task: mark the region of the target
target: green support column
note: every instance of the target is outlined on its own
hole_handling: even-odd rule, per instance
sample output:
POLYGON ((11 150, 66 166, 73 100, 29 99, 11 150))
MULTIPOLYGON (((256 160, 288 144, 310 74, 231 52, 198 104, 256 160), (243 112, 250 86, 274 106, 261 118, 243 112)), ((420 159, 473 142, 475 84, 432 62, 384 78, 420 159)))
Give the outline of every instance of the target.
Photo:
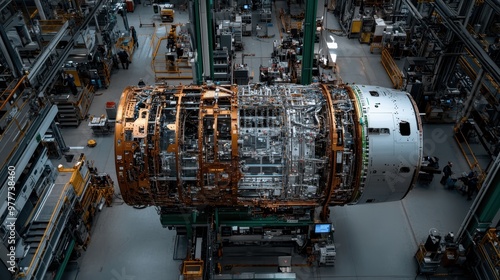
POLYGON ((192 211, 191 214, 191 220, 190 222, 186 224, 186 234, 189 241, 193 236, 193 224, 196 224, 197 219, 198 215, 198 212, 196 211, 192 211))
POLYGON ((219 213, 218 208, 215 208, 215 215, 214 213, 215 219, 215 227, 216 231, 218 231, 219 223, 219 213))
POLYGON ((203 49, 201 38, 201 27, 200 4, 200 0, 195 0, 194 3, 194 19, 193 19, 195 27, 196 43, 197 60, 196 71, 196 81, 194 81, 197 85, 201 85, 203 82, 203 76, 202 78, 203 73, 202 68, 203 70, 203 62, 202 47, 203 49))
POLYGON ((304 30, 304 42, 302 56, 301 85, 309 85, 312 81, 312 73, 314 53, 314 43, 316 31, 316 17, 318 1, 316 0, 307 0, 306 3, 305 15, 304 30))
POLYGON ((214 29, 213 18, 213 11, 212 13, 213 5, 213 0, 209 0, 206 5, 207 21, 206 25, 208 29, 208 36, 209 46, 207 46, 209 49, 210 72, 210 77, 213 81, 214 77, 214 71, 213 58, 214 42, 213 44, 214 38, 214 32, 213 27, 214 29))
POLYGON ((481 188, 488 188, 478 193, 478 201, 475 201, 471 209, 464 222, 465 226, 459 230, 459 234, 458 236, 461 240, 463 245, 467 247, 467 246, 471 245, 471 239, 476 233, 476 231, 483 232, 489 228, 494 227, 491 223, 500 209, 500 158, 498 158, 490 170, 485 180, 485 184, 481 188))
POLYGON ((66 251, 66 253, 62 263, 61 263, 59 267, 56 275, 54 279, 57 280, 58 280, 62 279, 66 267, 69 261, 74 248, 76 243, 74 239, 72 239, 66 251))

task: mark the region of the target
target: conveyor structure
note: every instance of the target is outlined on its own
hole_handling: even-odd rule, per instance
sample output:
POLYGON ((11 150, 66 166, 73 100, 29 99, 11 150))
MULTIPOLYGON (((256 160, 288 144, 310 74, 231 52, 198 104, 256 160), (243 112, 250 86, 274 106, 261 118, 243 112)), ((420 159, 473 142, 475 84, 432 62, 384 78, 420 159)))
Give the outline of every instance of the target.
MULTIPOLYGON (((124 90, 118 107, 115 132, 116 172, 123 199, 128 205, 157 207, 164 227, 175 228, 179 235, 187 235, 193 247, 197 236, 205 241, 201 260, 211 260, 216 251, 221 256, 223 247, 274 243, 293 244, 313 262, 323 265, 333 265, 335 256, 329 206, 401 200, 412 187, 418 175, 422 156, 422 129, 417 108, 409 94, 397 90, 373 86, 316 84, 306 86, 291 84, 267 86, 260 83, 244 86, 172 86, 128 87, 124 90)), ((202 274, 208 278, 214 265, 205 263, 207 270, 202 274)), ((188 254, 187 260, 199 260, 201 255, 188 254)))
POLYGON ((95 168, 85 161, 83 153, 72 167, 66 169, 63 165, 58 166, 54 182, 41 191, 39 202, 30 215, 32 219, 24 225, 20 225, 22 237, 16 240, 16 257, 19 261, 14 277, 18 279, 45 279, 49 275, 53 275, 54 279, 61 279, 65 268, 71 257, 78 257, 90 240, 90 230, 97 212, 105 205, 109 206, 114 192, 113 184, 110 178, 104 174, 97 174, 95 168))

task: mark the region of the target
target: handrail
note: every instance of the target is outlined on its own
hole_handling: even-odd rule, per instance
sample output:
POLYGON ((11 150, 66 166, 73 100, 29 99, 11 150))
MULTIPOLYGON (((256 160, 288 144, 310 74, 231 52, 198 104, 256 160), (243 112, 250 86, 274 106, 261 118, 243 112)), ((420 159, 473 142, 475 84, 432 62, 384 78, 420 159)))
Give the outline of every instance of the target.
POLYGON ((476 157, 466 138, 460 130, 456 130, 455 133, 454 137, 470 169, 473 170, 475 167, 478 171, 478 185, 477 183, 478 188, 481 186, 486 176, 486 174, 479 164, 479 162, 476 157), (467 149, 470 153, 470 157, 471 155, 473 160, 469 159, 469 155, 462 145, 457 136, 458 132, 462 138, 464 143, 465 143, 467 149))
MULTIPOLYGON (((461 56, 459 59, 459 64, 470 78, 474 80, 477 78, 477 69, 481 69, 480 62, 472 54, 468 48, 464 48, 468 54, 468 56, 461 56), (469 62, 469 58, 475 65, 475 69, 469 62)), ((485 73, 485 79, 483 79, 482 84, 488 91, 488 92, 492 97, 493 99, 498 100, 498 97, 493 95, 495 91, 499 92, 500 88, 498 84, 489 73, 485 73), (488 86, 486 78, 490 84, 488 86), (488 87, 491 86, 492 88, 488 87)))
POLYGON ((9 87, 2 92, 0 96, 1 99, 3 99, 5 95, 9 94, 8 95, 2 102, 2 103, 0 106, 0 110, 3 110, 6 104, 8 104, 10 100, 14 94, 20 87, 24 82, 27 77, 25 74, 16 84, 12 89, 9 88, 14 81, 9 84, 9 87))
MULTIPOLYGON (((14 153, 20 142, 23 136, 27 131, 33 122, 33 118, 27 118, 28 123, 19 123, 19 120, 24 118, 27 114, 20 115, 19 113, 27 110, 26 108, 32 101, 33 96, 29 96, 25 101, 20 104, 13 103, 16 109, 17 107, 17 114, 14 118, 8 113, 4 114, 0 119, 0 122, 4 124, 3 131, 0 135, 0 144, 3 141, 5 136, 17 132, 18 135, 16 139, 15 143, 10 142, 8 146, 5 142, 0 151, 10 146, 11 152, 2 161, 2 166, 4 166, 14 153), (9 117, 12 120, 8 120, 9 117)), ((13 94, 26 76, 18 82, 15 89, 10 93, 8 98, 5 101, 0 108, 3 108, 5 104, 7 104, 13 94)), ((42 105, 40 109, 44 108, 42 105)))
MULTIPOLYGON (((40 260, 41 260, 41 256, 42 252, 40 249, 45 250, 47 245, 45 242, 48 242, 48 231, 53 229, 55 222, 56 214, 59 214, 59 211, 62 207, 61 203, 67 202, 63 197, 66 193, 69 185, 68 182, 64 187, 59 197, 49 220, 47 224, 47 228, 45 230, 39 243, 40 245, 44 244, 44 246, 38 246, 28 267, 25 272, 20 272, 19 274, 22 278, 33 274, 31 274, 35 264, 35 260, 37 260, 37 267, 40 260)), ((59 217, 59 215, 56 216, 59 217)))
POLYGON ((388 74, 392 82, 395 89, 401 89, 403 85, 403 76, 402 72, 399 68, 394 61, 392 57, 387 49, 383 49, 382 52, 382 56, 381 61, 384 68, 388 74))
MULTIPOLYGON (((39 249, 45 250, 46 246, 49 245, 48 242, 49 240, 48 235, 52 234, 52 230, 56 224, 55 220, 59 218, 60 211, 62 208, 62 203, 66 203, 67 199, 65 197, 69 189, 73 184, 73 191, 76 193, 73 181, 77 178, 76 173, 80 174, 80 169, 75 166, 70 169, 59 169, 60 172, 73 172, 72 176, 68 182, 66 182, 59 196, 56 204, 52 212, 46 228, 39 243, 40 245, 47 242, 44 246, 38 246, 28 267, 26 271, 19 273, 23 278, 33 272, 32 271, 35 260, 38 260, 38 263, 41 259, 41 255, 43 252, 39 249)), ((75 182, 80 184, 84 181, 79 179, 75 182)), ((79 163, 85 163, 84 159, 79 163)), ((40 206, 43 208, 45 204, 40 206)), ((54 185, 52 189, 53 190, 55 185, 54 185)))

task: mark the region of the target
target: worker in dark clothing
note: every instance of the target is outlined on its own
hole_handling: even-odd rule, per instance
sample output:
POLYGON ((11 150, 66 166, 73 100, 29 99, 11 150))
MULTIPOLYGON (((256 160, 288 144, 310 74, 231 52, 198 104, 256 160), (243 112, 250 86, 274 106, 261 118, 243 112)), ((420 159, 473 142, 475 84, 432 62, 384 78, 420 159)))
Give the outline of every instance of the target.
POLYGON ((71 74, 67 74, 65 80, 66 78, 66 82, 72 93, 72 94, 76 96, 78 94, 78 90, 76 85, 75 83, 75 79, 73 75, 71 74))
POLYGON ((141 78, 138 83, 139 88, 140 87, 144 87, 146 85, 142 78, 141 78))
POLYGON ((124 50, 122 49, 119 53, 118 51, 118 56, 122 65, 123 69, 128 69, 129 65, 129 57, 128 53, 124 50))
POLYGON ((134 43, 134 44, 138 49, 139 45, 137 35, 137 33, 134 27, 135 26, 130 26, 130 30, 134 43))
POLYGON ((467 200, 471 200, 472 198, 472 196, 477 189, 478 179, 477 172, 471 171, 469 175, 468 174, 467 192, 467 200))
POLYGON ((443 175, 440 181, 440 182, 442 185, 446 185, 449 178, 452 174, 453 173, 451 169, 453 165, 452 162, 448 162, 448 163, 443 169, 443 175))

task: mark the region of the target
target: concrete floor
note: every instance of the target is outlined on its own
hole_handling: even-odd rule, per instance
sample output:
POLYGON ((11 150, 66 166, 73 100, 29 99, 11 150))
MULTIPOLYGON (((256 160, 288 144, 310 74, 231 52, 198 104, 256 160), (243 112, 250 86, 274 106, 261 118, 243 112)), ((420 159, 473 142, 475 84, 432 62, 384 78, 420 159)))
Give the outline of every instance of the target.
MULTIPOLYGON (((331 215, 336 230, 337 260, 335 267, 293 267, 298 279, 425 279, 416 275, 417 265, 413 256, 419 243, 424 242, 431 228, 437 228, 443 235, 450 231, 457 232, 472 202, 455 191, 445 190, 439 183, 439 174, 428 186, 417 185, 402 201, 389 203, 338 207, 332 208, 331 215)), ((69 266, 65 279, 102 280, 178 279, 181 262, 172 260, 175 233, 161 227, 158 215, 153 207, 139 210, 123 204, 116 189, 117 196, 112 207, 104 209, 99 215, 92 233, 91 242, 82 257, 69 266)), ((135 13, 128 13, 129 24, 136 26, 140 45, 128 70, 115 70, 111 77, 111 86, 107 89, 98 91, 90 110, 91 115, 105 114, 105 103, 111 101, 118 102, 123 88, 128 85, 135 85, 141 77, 148 84, 154 83, 154 76, 149 66, 152 52, 151 37, 155 29, 151 26, 138 27, 140 23, 152 22, 152 6, 137 5, 135 13)), ((391 87, 390 81, 381 65, 379 53, 371 54, 368 46, 343 36, 334 36, 338 44, 337 61, 343 82, 391 87)), ((62 130, 67 145, 71 147, 70 153, 85 153, 88 159, 93 160, 99 171, 106 172, 116 181, 114 165, 113 136, 94 136, 85 122, 77 128, 66 128, 62 130), (99 144, 94 148, 85 147, 87 140, 93 138, 99 144)), ((442 166, 449 160, 454 162, 453 171, 458 174, 469 169, 454 139, 451 125, 425 124, 424 129, 424 154, 440 157, 442 166)), ((268 39, 244 37, 245 53, 260 53, 256 56, 245 61, 257 74, 260 63, 266 65, 271 52, 273 39, 268 39)), ((338 23, 331 13, 323 13, 321 6, 317 14, 327 16, 328 28, 335 28, 338 23)), ((188 22, 187 13, 177 11, 176 22, 188 22)), ((275 23, 268 32, 279 34, 275 23)), ((459 279, 448 276, 443 276, 438 279, 459 279)), ((168 83, 189 83, 185 80, 168 83)))

